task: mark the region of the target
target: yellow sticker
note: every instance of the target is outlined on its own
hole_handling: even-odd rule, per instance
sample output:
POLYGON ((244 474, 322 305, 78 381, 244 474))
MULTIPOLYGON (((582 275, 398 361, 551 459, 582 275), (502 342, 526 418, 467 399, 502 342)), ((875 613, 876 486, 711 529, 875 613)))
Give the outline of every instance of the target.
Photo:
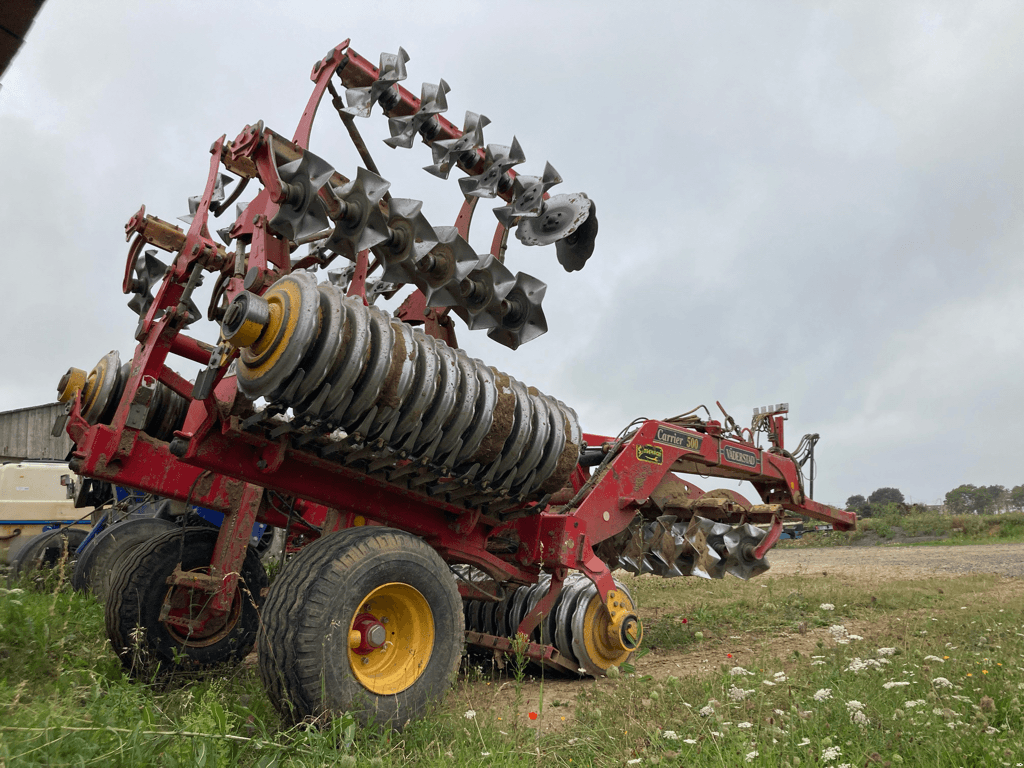
POLYGON ((663 449, 659 447, 651 445, 638 445, 636 448, 637 459, 648 463, 659 464, 663 464, 663 449))

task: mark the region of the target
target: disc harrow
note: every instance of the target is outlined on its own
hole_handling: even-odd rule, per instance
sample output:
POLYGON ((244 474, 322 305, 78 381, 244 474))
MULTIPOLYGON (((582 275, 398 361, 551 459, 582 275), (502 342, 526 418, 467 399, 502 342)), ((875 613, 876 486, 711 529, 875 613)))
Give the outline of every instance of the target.
POLYGON ((342 292, 329 282, 318 284, 311 274, 297 271, 275 283, 263 297, 243 292, 228 308, 223 325, 223 337, 241 350, 237 363, 238 390, 252 401, 264 397, 272 410, 290 408, 306 433, 335 438, 321 448, 322 455, 343 458, 370 445, 375 451, 361 454, 363 462, 396 466, 404 459, 435 471, 433 476, 419 474, 421 484, 446 478, 477 490, 468 502, 475 505, 500 496, 524 500, 563 488, 576 464, 582 439, 577 414, 570 407, 466 355, 342 292))
MULTIPOLYGON (((616 646, 614 638, 609 639, 607 622, 602 623, 602 602, 596 586, 581 573, 573 573, 567 578, 547 616, 533 631, 528 638, 535 643, 553 645, 559 655, 555 660, 541 658, 540 663, 555 672, 568 672, 601 677, 610 666, 625 663, 632 653, 616 646)), ((551 576, 543 573, 538 582, 513 589, 500 601, 474 599, 464 600, 464 611, 467 630, 493 636, 504 637, 515 634, 518 627, 530 612, 534 610, 550 586, 551 576)), ((616 580, 615 588, 621 595, 619 599, 631 609, 634 603, 627 587, 616 580)))
POLYGON ((639 419, 615 437, 584 432, 574 408, 468 355, 456 342, 455 319, 512 350, 545 334, 545 283, 506 264, 512 247, 554 245, 558 262, 569 272, 582 268, 596 249, 596 205, 585 193, 550 194, 563 177, 548 162, 539 176, 516 172, 527 159, 519 142, 483 144, 487 117, 467 111, 462 131, 444 117, 451 91, 446 81, 423 86, 419 98, 405 89, 407 53, 382 54, 377 68, 344 42, 314 64, 312 93, 291 139, 258 122, 213 143, 205 187, 190 199, 185 229, 139 210, 125 225, 130 244, 122 287, 138 317, 133 359, 124 365, 114 350, 88 373, 72 367, 57 386, 65 411, 55 426, 75 441, 70 469, 82 475, 225 513, 223 526, 179 541, 160 540, 119 569, 105 619, 114 649, 134 675, 154 661, 167 668, 240 659, 252 648, 259 625, 261 675, 271 700, 289 720, 342 711, 399 725, 421 713, 453 676, 463 644, 501 654, 515 653, 562 672, 598 676, 631 660, 644 632, 627 582, 613 579, 612 568, 667 577, 750 578, 763 572, 789 512, 852 528, 855 517, 812 500, 800 468, 812 458, 818 435, 807 435, 793 454, 783 447, 787 405, 756 409, 749 430, 712 418, 639 419), (431 149, 430 173, 446 180, 458 168, 463 205, 453 226, 432 226, 423 201, 393 196, 354 123, 379 105, 388 121, 388 146, 411 148, 418 135, 431 149), (309 148, 312 122, 327 92, 362 162, 344 174, 309 148), (256 521, 284 529, 293 558, 263 601, 261 573, 246 549, 256 521), (192 295, 210 273, 216 277, 207 317, 220 325, 214 344, 185 333, 199 316, 192 295), (490 249, 480 253, 468 242, 475 211, 484 199, 498 199, 490 249), (751 482, 762 502, 754 505, 734 491, 702 491, 681 477, 696 475, 751 482), (211 221, 226 213, 250 183, 259 190, 218 233, 230 250, 211 237, 211 221), (143 606, 152 643, 123 643, 143 606), (177 356, 202 366, 194 381, 185 380, 169 363, 177 356), (152 250, 171 254, 166 266, 152 250))

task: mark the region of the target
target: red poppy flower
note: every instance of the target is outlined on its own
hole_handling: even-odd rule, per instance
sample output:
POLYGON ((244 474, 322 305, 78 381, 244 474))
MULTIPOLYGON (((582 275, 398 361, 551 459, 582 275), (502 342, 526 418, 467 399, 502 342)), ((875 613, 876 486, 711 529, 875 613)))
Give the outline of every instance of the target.
POLYGON ((534 720, 538 719, 538 714, 535 712, 530 711, 528 714, 529 719, 534 720))

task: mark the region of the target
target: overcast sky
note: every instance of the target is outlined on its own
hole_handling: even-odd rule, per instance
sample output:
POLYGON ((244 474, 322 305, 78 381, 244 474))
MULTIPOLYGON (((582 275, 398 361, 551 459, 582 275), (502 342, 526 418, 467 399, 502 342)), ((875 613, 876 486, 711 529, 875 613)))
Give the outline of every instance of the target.
MULTIPOLYGON (((487 143, 507 144, 517 136, 528 159, 517 171, 539 175, 549 160, 565 180, 554 192, 586 191, 599 205, 600 232, 594 257, 582 273, 564 274, 551 248, 525 248, 512 239, 507 263, 547 281, 548 334, 512 352, 459 325, 459 342, 474 355, 575 407, 586 431, 615 434, 636 416, 667 417, 718 400, 743 424, 756 406, 788 401, 790 447, 806 432, 821 433, 816 498, 835 504, 882 486, 897 486, 913 501, 933 503, 958 484, 1024 484, 1024 53, 1024 3, 998 2, 592 2, 178 3, 47 0, 0 90, 0 226, 5 273, 0 411, 53 401, 58 378, 71 364, 88 370, 111 348, 130 358, 136 321, 119 289, 127 252, 122 226, 143 202, 154 216, 174 220, 204 185, 211 142, 258 120, 290 136, 310 91, 311 64, 348 36, 357 52, 375 62, 382 51, 408 50, 409 90, 442 77, 451 85, 449 118, 460 126, 466 109, 488 115, 487 143)), ((456 175, 443 182, 418 169, 431 162, 429 148, 388 149, 386 122, 377 111, 359 124, 395 196, 424 199, 424 213, 434 226, 451 225, 461 200, 456 175)), ((359 163, 328 103, 314 127, 311 149, 348 176, 359 163)), ((482 201, 471 242, 484 252, 493 232, 492 201, 482 201)), ((215 342, 214 326, 199 331, 215 342)))

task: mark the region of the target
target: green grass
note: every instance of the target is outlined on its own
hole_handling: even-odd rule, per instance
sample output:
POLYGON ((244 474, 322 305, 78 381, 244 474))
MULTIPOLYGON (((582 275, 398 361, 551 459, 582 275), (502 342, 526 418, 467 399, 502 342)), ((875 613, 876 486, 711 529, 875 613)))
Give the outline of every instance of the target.
POLYGON ((626 584, 644 611, 648 655, 636 662, 637 674, 597 681, 560 682, 557 694, 554 681, 518 681, 484 670, 461 676, 454 692, 427 717, 396 733, 360 730, 343 717, 324 729, 285 727, 270 705, 251 666, 228 668, 201 676, 145 684, 128 680, 105 640, 101 605, 58 582, 47 591, 0 591, 0 765, 195 766, 433 766, 470 765, 562 767, 643 765, 776 766, 897 765, 1000 766, 1021 761, 1024 745, 1020 698, 1024 693, 1024 621, 1021 583, 985 576, 857 584, 845 578, 817 576, 768 577, 753 581, 633 578, 626 584), (665 663, 683 654, 706 661, 701 674, 675 678, 664 673, 665 663), (841 625, 865 637, 836 645, 827 628, 841 625), (465 701, 472 696, 491 704, 467 719, 465 701), (849 669, 857 659, 888 659, 857 673, 849 669), (740 647, 748 649, 741 665, 752 674, 732 673, 740 647), (821 759, 830 747, 842 753, 832 760, 821 759), (895 648, 891 656, 880 655, 878 648, 895 648), (851 720, 861 710, 866 724, 851 720))

